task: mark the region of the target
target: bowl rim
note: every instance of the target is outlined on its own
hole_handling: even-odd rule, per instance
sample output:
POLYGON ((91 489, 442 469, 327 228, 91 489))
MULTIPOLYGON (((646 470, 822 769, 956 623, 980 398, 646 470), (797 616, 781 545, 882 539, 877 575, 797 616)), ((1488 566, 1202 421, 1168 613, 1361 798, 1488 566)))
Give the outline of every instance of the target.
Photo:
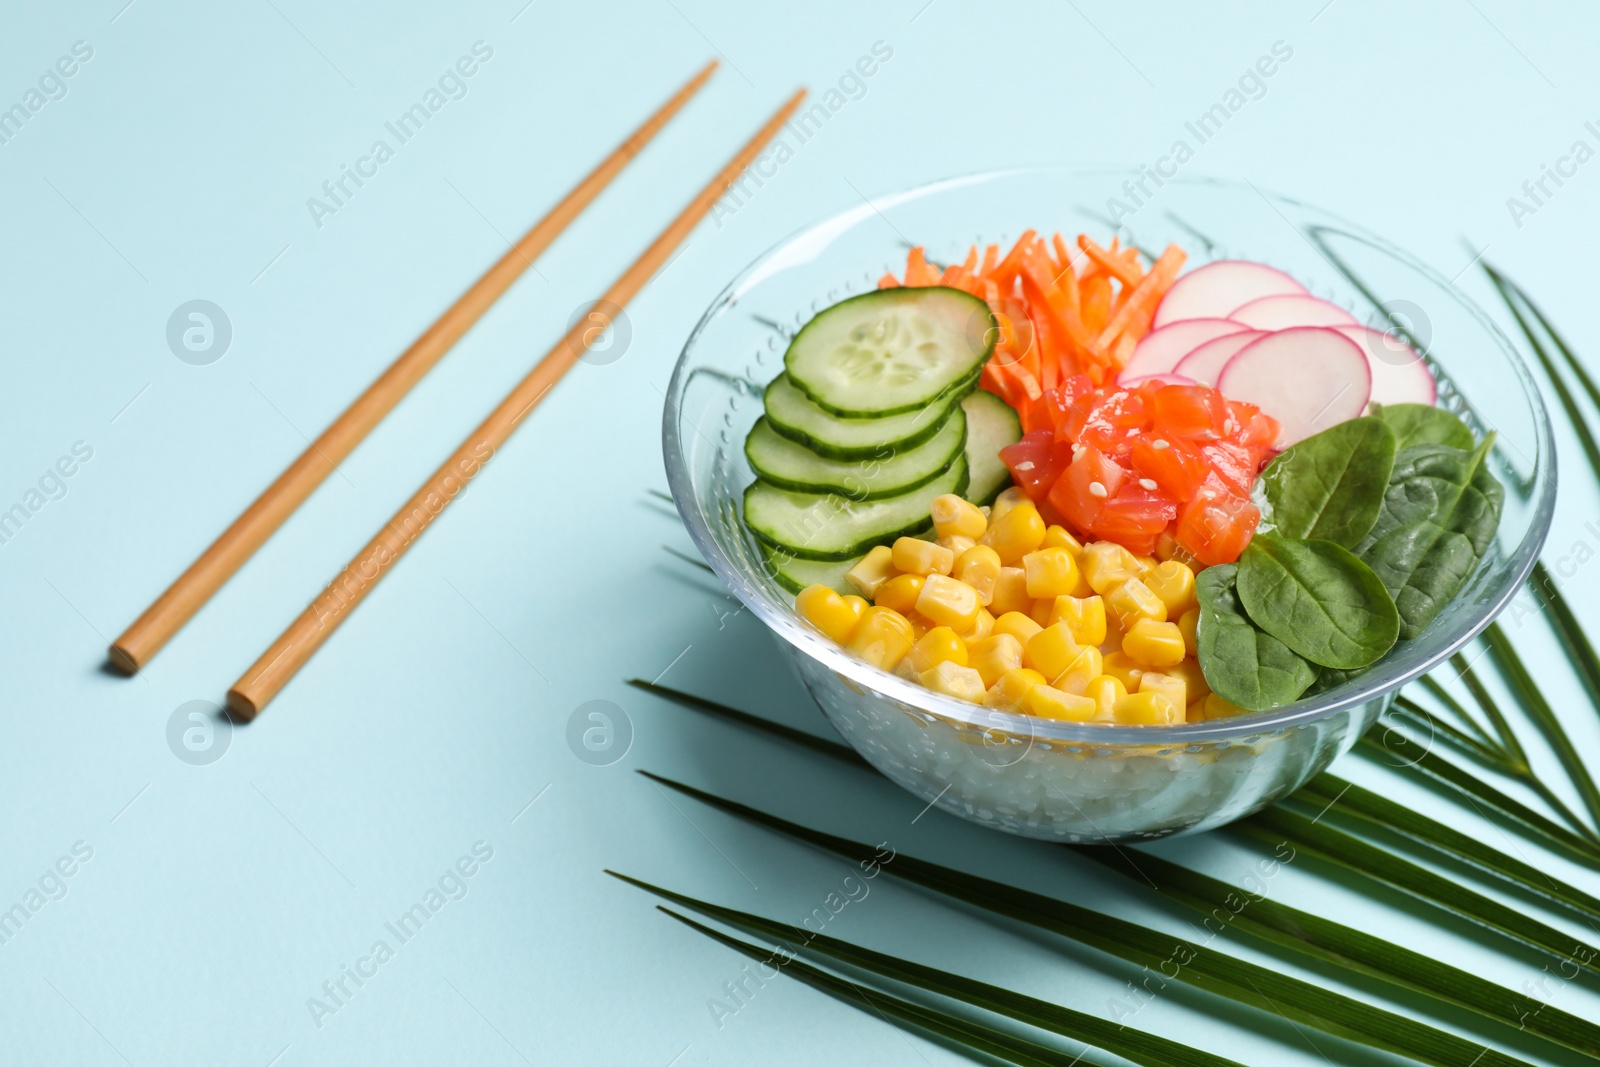
POLYGON ((744 571, 717 544, 693 491, 678 416, 690 378, 689 359, 703 333, 744 291, 778 253, 904 201, 967 185, 1030 175, 1125 175, 1137 169, 1103 164, 1056 164, 982 170, 895 189, 805 224, 767 247, 720 291, 696 323, 676 360, 665 397, 662 440, 669 491, 692 541, 715 573, 751 612, 790 646, 859 686, 934 717, 1071 748, 1114 749, 1136 746, 1144 750, 1236 742, 1319 722, 1397 691, 1453 655, 1492 623, 1527 582, 1552 526, 1555 505, 1557 460, 1553 428, 1541 392, 1525 359, 1485 311, 1439 272, 1408 252, 1365 228, 1303 200, 1266 190, 1252 182, 1206 175, 1180 175, 1167 183, 1251 189, 1274 207, 1288 205, 1317 214, 1371 244, 1448 292, 1498 344, 1529 402, 1535 428, 1534 495, 1528 532, 1506 559, 1514 579, 1434 655, 1422 659, 1398 677, 1345 692, 1342 686, 1331 691, 1335 699, 1305 698, 1283 707, 1214 721, 1163 726, 1122 726, 1044 719, 975 704, 935 692, 858 659, 787 611, 770 604, 744 571))

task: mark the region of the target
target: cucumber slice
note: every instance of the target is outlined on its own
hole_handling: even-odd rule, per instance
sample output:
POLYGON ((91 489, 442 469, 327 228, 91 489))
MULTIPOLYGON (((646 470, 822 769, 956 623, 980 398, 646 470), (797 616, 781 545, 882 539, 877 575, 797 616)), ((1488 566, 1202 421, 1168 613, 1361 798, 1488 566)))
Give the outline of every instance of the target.
POLYGON ((967 435, 965 450, 970 472, 970 483, 965 495, 969 501, 980 506, 991 504, 998 494, 1012 483, 1009 470, 997 455, 1001 449, 1020 440, 1022 435, 1019 417, 1009 405, 993 394, 978 389, 965 397, 961 403, 967 422, 967 435))
POLYGON ((757 480, 744 493, 744 516, 747 526, 758 539, 802 559, 844 561, 863 553, 869 548, 904 535, 920 533, 931 527, 929 503, 940 494, 965 492, 968 481, 967 463, 963 455, 942 476, 905 494, 876 501, 859 502, 833 494, 797 493, 757 480))
POLYGON ((792 383, 824 410, 848 418, 880 417, 925 408, 975 376, 988 359, 999 331, 986 302, 962 290, 937 286, 878 290, 844 300, 818 313, 796 334, 785 355, 785 368, 792 383))
POLYGON ((937 433, 926 442, 903 452, 884 446, 874 457, 862 460, 842 461, 821 457, 811 450, 776 433, 764 418, 758 421, 745 441, 745 455, 758 478, 782 488, 809 493, 831 492, 863 501, 895 496, 927 483, 946 471, 961 452, 966 440, 967 422, 964 413, 956 409, 943 423, 937 433))
POLYGON ((844 419, 825 411, 810 400, 784 375, 779 375, 765 391, 765 407, 768 423, 776 433, 798 443, 827 458, 841 460, 871 459, 885 447, 898 451, 908 450, 932 438, 953 410, 959 397, 959 390, 924 409, 883 418, 844 419))
POLYGON ((858 556, 848 560, 827 562, 799 559, 762 544, 763 559, 768 572, 779 586, 791 593, 798 593, 812 584, 823 584, 844 595, 859 595, 859 591, 846 580, 845 575, 862 557, 858 556))

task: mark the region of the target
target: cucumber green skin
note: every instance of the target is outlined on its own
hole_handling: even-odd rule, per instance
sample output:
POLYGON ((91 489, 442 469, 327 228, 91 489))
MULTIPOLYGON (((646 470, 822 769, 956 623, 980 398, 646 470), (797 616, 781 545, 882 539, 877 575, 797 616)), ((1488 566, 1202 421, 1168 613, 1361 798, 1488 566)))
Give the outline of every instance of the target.
POLYGON ((981 310, 989 319, 984 332, 986 344, 981 354, 976 359, 970 374, 952 383, 934 395, 892 408, 855 409, 835 406, 825 400, 799 376, 793 373, 791 357, 814 326, 826 316, 849 304, 882 299, 884 293, 900 293, 904 290, 874 290, 851 297, 825 308, 805 324, 791 341, 785 354, 785 368, 791 382, 814 403, 823 410, 842 418, 862 418, 879 417, 920 410, 953 395, 959 396, 965 392, 964 383, 975 381, 992 354, 1000 333, 997 322, 985 301, 963 290, 945 286, 914 287, 916 292, 925 293, 935 290, 954 294, 971 303, 974 314, 981 310))
MULTIPOLYGON (((899 529, 883 532, 832 550, 821 550, 791 545, 763 530, 750 521, 748 503, 750 493, 763 483, 758 481, 746 488, 744 514, 746 528, 763 544, 787 553, 799 559, 819 561, 844 561, 863 554, 871 548, 881 544, 890 543, 902 536, 915 536, 932 529, 931 516, 924 516, 899 529)), ((956 484, 950 491, 958 495, 965 493, 969 480, 965 457, 959 459, 961 466, 956 484)), ((914 493, 923 490, 926 486, 910 491, 914 493)))
POLYGON ((985 466, 998 462, 997 454, 1000 449, 1021 439, 1021 425, 1017 413, 1001 399, 979 389, 963 399, 962 406, 967 418, 968 431, 966 449, 969 471, 969 488, 965 495, 969 501, 979 506, 991 505, 1000 493, 1013 483, 1008 471, 1002 463, 990 485, 984 485, 982 473, 985 466), (976 450, 983 450, 984 455, 976 455, 976 450))
MULTIPOLYGON (((861 476, 857 475, 856 486, 815 481, 807 482, 784 477, 761 465, 751 446, 757 430, 765 419, 759 420, 746 439, 745 455, 754 473, 762 480, 782 488, 804 493, 834 493, 862 501, 878 500, 900 495, 921 487, 941 476, 964 451, 968 437, 964 412, 960 432, 955 446, 944 455, 941 461, 924 475, 912 481, 884 487, 868 492, 860 492, 861 476)), ((866 462, 894 455, 899 449, 881 447, 866 462)), ((952 414, 941 421, 941 427, 956 415, 953 409, 952 414)))
POLYGON ((767 573, 780 587, 793 594, 797 594, 816 581, 844 594, 860 594, 844 578, 845 573, 862 557, 853 557, 849 560, 824 563, 790 557, 786 562, 782 561, 782 553, 762 544, 763 563, 767 573), (804 571, 804 577, 799 576, 792 571, 804 571))
MULTIPOLYGON (((768 408, 767 420, 772 429, 780 435, 805 446, 825 458, 846 461, 873 458, 885 447, 898 451, 906 450, 926 442, 937 433, 959 400, 972 390, 979 378, 975 376, 934 403, 944 405, 944 412, 911 435, 892 441, 887 441, 857 448, 837 446, 813 436, 804 430, 774 418, 768 408)), ((783 376, 768 385, 767 392, 771 391, 783 376)))

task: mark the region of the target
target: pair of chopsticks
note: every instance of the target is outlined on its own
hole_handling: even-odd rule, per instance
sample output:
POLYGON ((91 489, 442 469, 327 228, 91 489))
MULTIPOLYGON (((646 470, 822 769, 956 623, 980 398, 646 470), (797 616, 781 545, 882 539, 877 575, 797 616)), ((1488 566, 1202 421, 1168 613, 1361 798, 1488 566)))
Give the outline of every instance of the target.
MULTIPOLYGON (((540 220, 314 441, 109 648, 110 663, 130 675, 141 669, 287 518, 572 221, 707 81, 717 65, 715 60, 700 71, 540 220)), ((226 698, 231 709, 246 720, 254 718, 297 672, 435 518, 460 493, 533 408, 602 334, 586 316, 568 331, 318 597, 234 684, 226 698)), ((634 297, 794 112, 804 95, 803 88, 790 97, 603 295, 595 308, 622 308, 634 297)))

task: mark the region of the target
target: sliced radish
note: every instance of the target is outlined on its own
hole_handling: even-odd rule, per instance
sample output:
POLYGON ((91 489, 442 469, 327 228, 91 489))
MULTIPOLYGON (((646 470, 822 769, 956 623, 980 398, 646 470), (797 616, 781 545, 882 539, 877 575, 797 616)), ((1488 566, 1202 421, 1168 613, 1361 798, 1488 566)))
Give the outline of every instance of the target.
POLYGON ((1245 347, 1265 335, 1265 331, 1247 330, 1240 333, 1220 337, 1201 345, 1184 357, 1174 369, 1174 373, 1184 375, 1203 385, 1215 386, 1218 376, 1229 361, 1245 347))
POLYGON ((1129 379, 1119 379, 1118 386, 1125 389, 1131 389, 1145 383, 1155 381, 1165 385, 1192 385, 1199 384, 1193 379, 1184 375, 1171 372, 1165 372, 1141 376, 1129 379))
POLYGON ((1306 327, 1281 330, 1251 342, 1229 361, 1219 377, 1217 387, 1226 397, 1255 404, 1282 425, 1277 447, 1281 450, 1315 433, 1364 413, 1372 389, 1372 374, 1364 348, 1334 328, 1306 327))
POLYGON ((1174 322, 1202 318, 1229 318, 1228 312, 1258 298, 1282 294, 1304 294, 1307 290, 1289 275, 1263 264, 1237 260, 1221 260, 1204 265, 1178 279, 1163 298, 1153 319, 1153 325, 1158 328, 1174 322))
POLYGON ((1413 403, 1432 405, 1437 401, 1436 383, 1424 360, 1415 350, 1394 335, 1365 326, 1340 326, 1337 330, 1357 343, 1366 353, 1373 378, 1372 393, 1369 402, 1382 404, 1413 403))
POLYGON ((1238 307, 1228 314, 1229 318, 1258 330, 1274 330, 1306 326, 1331 326, 1358 325, 1358 320, 1342 308, 1321 299, 1306 294, 1271 296, 1257 299, 1238 307))
POLYGON ((1140 340, 1128 362, 1119 375, 1119 385, 1133 378, 1172 371, 1181 359, 1198 347, 1216 338, 1244 332, 1247 327, 1227 319, 1202 318, 1179 321, 1153 331, 1140 340))

